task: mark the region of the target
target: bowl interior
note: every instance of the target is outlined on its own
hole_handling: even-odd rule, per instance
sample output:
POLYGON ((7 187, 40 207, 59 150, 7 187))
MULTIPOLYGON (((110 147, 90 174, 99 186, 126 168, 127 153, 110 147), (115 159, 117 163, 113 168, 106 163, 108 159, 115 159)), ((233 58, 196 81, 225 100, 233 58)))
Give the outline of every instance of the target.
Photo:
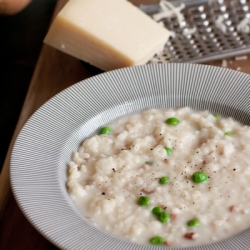
POLYGON ((127 115, 131 113, 139 112, 143 110, 153 108, 157 109, 186 107, 187 106, 195 110, 208 110, 212 113, 215 113, 225 117, 232 117, 238 121, 244 124, 250 124, 250 109, 242 109, 241 105, 237 106, 229 105, 231 104, 221 103, 217 100, 196 99, 195 97, 185 96, 175 96, 169 97, 167 92, 165 95, 157 96, 153 96, 146 99, 138 99, 128 103, 114 107, 97 114, 93 118, 82 124, 70 136, 61 151, 60 178, 60 183, 64 194, 66 199, 70 199, 69 203, 73 204, 68 194, 65 184, 67 180, 67 166, 70 160, 71 160, 72 152, 77 151, 80 145, 85 139, 94 135, 100 127, 124 115, 127 115))

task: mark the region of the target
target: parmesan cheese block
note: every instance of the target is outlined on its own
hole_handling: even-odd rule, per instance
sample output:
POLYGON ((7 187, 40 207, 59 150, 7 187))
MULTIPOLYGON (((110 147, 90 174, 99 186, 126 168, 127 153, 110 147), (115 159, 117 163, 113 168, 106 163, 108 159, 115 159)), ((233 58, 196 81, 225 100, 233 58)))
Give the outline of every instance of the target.
POLYGON ((145 64, 158 52, 163 48, 171 33, 166 28, 162 27, 138 8, 132 4, 125 0, 70 0, 59 13, 52 24, 45 38, 44 42, 53 47, 106 71, 118 68, 136 65, 145 64))

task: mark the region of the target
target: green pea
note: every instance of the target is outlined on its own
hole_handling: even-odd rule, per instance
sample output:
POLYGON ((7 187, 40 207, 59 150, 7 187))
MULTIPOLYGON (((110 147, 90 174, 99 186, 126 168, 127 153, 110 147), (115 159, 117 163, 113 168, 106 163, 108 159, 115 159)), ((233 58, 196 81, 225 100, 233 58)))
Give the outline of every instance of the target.
POLYGON ((202 171, 197 171, 199 172, 195 172, 192 176, 192 181, 195 183, 202 183, 208 180, 208 177, 206 173, 202 171))
POLYGON ((153 213, 151 214, 158 215, 162 212, 162 208, 158 206, 157 206, 153 208, 151 212, 153 213))
POLYGON ((228 132, 230 131, 226 132, 225 131, 225 136, 227 136, 231 137, 232 136, 232 132, 228 132))
POLYGON ((217 114, 213 114, 213 116, 216 118, 214 119, 219 119, 221 117, 217 114))
POLYGON ((162 185, 169 183, 170 179, 169 177, 165 176, 163 178, 162 176, 159 180, 159 183, 162 185))
POLYGON ((108 127, 104 127, 99 130, 99 134, 107 134, 111 133, 111 129, 108 127))
POLYGON ((140 196, 138 200, 138 204, 141 206, 147 206, 149 204, 150 198, 147 196, 140 196))
POLYGON ((163 244, 164 240, 163 238, 159 236, 156 236, 150 239, 150 243, 153 245, 159 245, 163 244))
POLYGON ((189 220, 187 223, 188 226, 191 227, 196 227, 200 226, 200 221, 197 219, 191 219, 193 220, 189 220))
POLYGON ((172 153, 172 149, 168 147, 165 147, 165 148, 167 155, 171 155, 172 153))
POLYGON ((147 165, 151 165, 149 166, 153 165, 153 161, 147 161, 145 162, 147 165))
POLYGON ((172 118, 168 118, 166 121, 167 124, 171 126, 175 126, 180 122, 177 118, 173 117, 172 118))
POLYGON ((169 222, 170 220, 170 215, 169 214, 165 212, 161 212, 158 216, 159 221, 163 223, 169 222))

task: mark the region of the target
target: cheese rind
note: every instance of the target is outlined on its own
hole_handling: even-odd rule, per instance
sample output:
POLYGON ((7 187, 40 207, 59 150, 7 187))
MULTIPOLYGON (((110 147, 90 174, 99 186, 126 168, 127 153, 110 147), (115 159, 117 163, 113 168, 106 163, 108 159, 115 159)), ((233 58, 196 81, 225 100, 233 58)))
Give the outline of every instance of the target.
POLYGON ((123 67, 144 64, 152 58, 154 54, 160 51, 169 38, 170 32, 166 29, 158 24, 148 16, 130 3, 125 0, 70 0, 59 13, 52 24, 50 29, 44 40, 45 43, 77 58, 85 61, 105 71, 123 67))

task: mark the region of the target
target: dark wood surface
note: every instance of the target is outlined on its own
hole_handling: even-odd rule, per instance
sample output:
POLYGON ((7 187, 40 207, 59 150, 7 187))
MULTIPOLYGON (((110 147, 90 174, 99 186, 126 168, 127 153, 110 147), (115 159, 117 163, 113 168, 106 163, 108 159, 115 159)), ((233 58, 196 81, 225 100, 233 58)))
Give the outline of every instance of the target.
MULTIPOLYGON (((10 250, 14 249, 23 250, 32 249, 41 250, 58 249, 41 235, 39 233, 29 222, 22 213, 15 200, 11 191, 9 179, 9 162, 11 150, 16 137, 24 124, 31 115, 43 104, 50 98, 62 90, 81 80, 85 79, 97 73, 78 60, 74 58, 45 45, 44 45, 42 49, 31 81, 27 93, 15 131, 7 153, 0 179, 0 249, 5 250, 10 250)), ((224 65, 226 63, 228 68, 241 70, 242 72, 250 73, 250 55, 248 55, 248 60, 235 60, 235 58, 230 58, 224 61, 224 65)), ((59 0, 55 10, 55 14, 65 4, 66 0, 59 0)), ((222 61, 214 61, 206 64, 220 66, 222 65, 222 61)))

